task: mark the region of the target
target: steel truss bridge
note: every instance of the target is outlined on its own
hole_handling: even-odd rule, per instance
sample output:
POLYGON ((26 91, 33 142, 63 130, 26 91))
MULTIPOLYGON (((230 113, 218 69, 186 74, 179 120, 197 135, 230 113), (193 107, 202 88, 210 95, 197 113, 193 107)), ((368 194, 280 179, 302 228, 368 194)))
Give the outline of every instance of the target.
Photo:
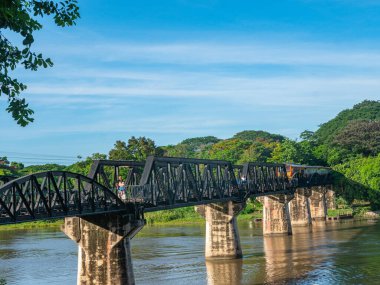
POLYGON ((156 157, 150 156, 145 162, 127 161, 97 160, 93 162, 88 176, 64 171, 49 171, 29 175, 9 181, 5 179, 5 184, 0 185, 0 224, 5 224, 31 220, 58 218, 70 216, 83 216, 117 212, 131 213, 140 215, 145 212, 227 201, 243 202, 250 197, 280 194, 293 194, 297 187, 324 185, 331 183, 331 173, 324 174, 306 175, 299 173, 292 179, 288 179, 285 164, 249 163, 242 165, 232 165, 229 161, 162 157, 156 157), (120 199, 117 194, 116 183, 120 175, 125 182, 127 195, 126 199, 120 199))

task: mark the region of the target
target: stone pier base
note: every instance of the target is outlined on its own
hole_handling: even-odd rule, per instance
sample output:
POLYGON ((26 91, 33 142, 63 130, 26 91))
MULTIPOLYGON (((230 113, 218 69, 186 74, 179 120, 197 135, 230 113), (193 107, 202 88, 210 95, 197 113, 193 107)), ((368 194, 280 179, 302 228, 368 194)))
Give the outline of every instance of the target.
POLYGON ((311 190, 306 188, 297 188, 294 195, 294 199, 292 199, 289 203, 289 209, 291 222, 292 226, 311 226, 312 221, 311 216, 309 198, 311 195, 311 190))
POLYGON ((313 221, 325 221, 327 216, 327 209, 326 196, 327 188, 325 187, 318 186, 314 187, 311 187, 312 195, 311 193, 310 200, 310 207, 311 217, 313 221))
POLYGON ((291 196, 280 194, 282 195, 270 196, 265 196, 263 202, 263 235, 276 234, 292 234, 292 229, 290 219, 288 203, 291 198, 291 196))
POLYGON ((231 201, 230 202, 209 204, 196 207, 196 211, 202 215, 206 220, 206 232, 205 255, 206 259, 236 259, 242 257, 242 252, 236 219, 237 214, 243 209, 245 205, 240 203, 235 203, 231 201))
POLYGON ((332 187, 332 185, 328 185, 330 186, 327 186, 326 199, 327 209, 336 209, 335 197, 335 193, 332 187))
POLYGON ((135 284, 132 263, 130 248, 130 240, 144 225, 144 220, 138 220, 132 219, 130 215, 100 214, 81 218, 75 217, 65 218, 65 222, 62 228, 64 233, 78 244, 78 271, 77 284, 84 285, 126 285, 135 284))

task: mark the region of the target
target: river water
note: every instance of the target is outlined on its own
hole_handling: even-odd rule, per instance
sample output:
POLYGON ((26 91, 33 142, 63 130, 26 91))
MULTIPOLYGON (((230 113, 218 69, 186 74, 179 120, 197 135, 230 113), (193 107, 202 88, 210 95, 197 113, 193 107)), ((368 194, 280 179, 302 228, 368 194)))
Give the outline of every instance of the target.
MULTIPOLYGON (((143 284, 306 284, 380 284, 380 222, 364 221, 360 222, 346 221, 346 222, 315 226, 311 232, 295 228, 292 236, 263 237, 261 226, 250 222, 240 223, 239 228, 244 257, 241 261, 204 262, 204 226, 146 227, 132 240, 132 250, 136 283, 143 284)), ((17 230, 0 232, 0 280, 5 279, 8 285, 13 284, 23 285, 30 284, 48 285, 55 284, 76 284, 77 258, 77 246, 58 230, 17 230)))

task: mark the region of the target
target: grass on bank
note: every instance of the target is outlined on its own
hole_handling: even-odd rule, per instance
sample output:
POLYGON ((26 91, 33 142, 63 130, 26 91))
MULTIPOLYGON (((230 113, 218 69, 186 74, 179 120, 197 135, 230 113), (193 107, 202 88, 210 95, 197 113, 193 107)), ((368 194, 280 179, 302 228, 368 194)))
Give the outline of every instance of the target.
POLYGON ((202 223, 204 220, 194 209, 194 207, 186 207, 184 208, 179 208, 177 209, 160 211, 148 213, 145 214, 145 218, 147 223, 147 225, 151 225, 182 224, 202 223))
POLYGON ((353 210, 351 209, 328 209, 328 214, 327 212, 328 217, 332 217, 345 216, 352 216, 353 214, 353 210))
POLYGON ((4 225, 0 226, 0 231, 6 230, 21 229, 25 229, 44 228, 59 228, 63 223, 63 219, 53 219, 51 220, 44 220, 29 222, 25 222, 13 224, 4 225))
MULTIPOLYGON (((205 221, 203 217, 194 210, 194 207, 190 206, 190 207, 179 208, 171 210, 159 211, 145 214, 145 218, 148 225, 176 225, 185 224, 204 223, 205 221)), ((249 200, 246 206, 242 212, 238 216, 238 220, 252 220, 258 218, 262 218, 262 205, 258 202, 249 200)))

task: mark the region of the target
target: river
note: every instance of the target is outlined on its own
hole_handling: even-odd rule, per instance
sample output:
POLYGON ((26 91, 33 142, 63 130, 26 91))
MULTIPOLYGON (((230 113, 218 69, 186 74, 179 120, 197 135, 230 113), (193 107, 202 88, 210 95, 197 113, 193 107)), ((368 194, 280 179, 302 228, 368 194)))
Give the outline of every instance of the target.
MULTIPOLYGON (((347 221, 343 223, 331 223, 314 227, 312 232, 295 228, 293 236, 262 237, 262 227, 251 222, 239 223, 239 228, 244 257, 241 261, 204 262, 204 225, 185 226, 146 227, 132 240, 132 250, 136 283, 143 284, 311 284, 380 284, 380 222, 368 221, 355 222, 347 221)), ((51 230, 24 230, 0 231, 0 279, 5 279, 8 285, 14 284, 21 285, 37 284, 41 285, 64 284, 76 284, 77 256, 77 246, 57 229, 51 230)))

